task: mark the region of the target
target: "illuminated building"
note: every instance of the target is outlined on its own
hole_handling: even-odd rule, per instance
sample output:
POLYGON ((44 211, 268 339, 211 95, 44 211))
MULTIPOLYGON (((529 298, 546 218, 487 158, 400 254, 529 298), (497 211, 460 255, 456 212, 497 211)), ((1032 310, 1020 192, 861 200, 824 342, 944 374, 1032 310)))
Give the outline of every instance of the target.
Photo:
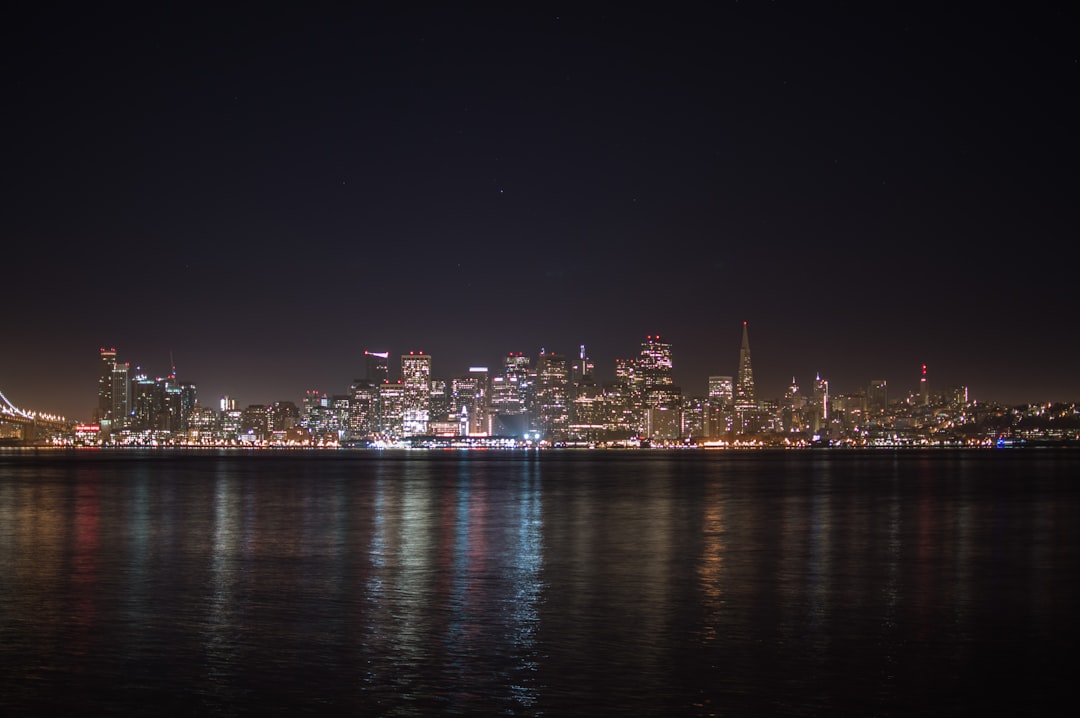
POLYGON ((872 419, 883 417, 887 413, 888 405, 888 393, 886 380, 882 379, 870 380, 867 395, 867 408, 868 416, 872 419))
POLYGON ((269 411, 266 405, 257 404, 249 406, 242 410, 240 417, 240 435, 250 437, 256 440, 266 440, 269 436, 269 411))
POLYGON ((402 437, 427 433, 427 425, 430 418, 430 392, 431 356, 423 353, 412 352, 401 357, 401 374, 403 391, 402 398, 402 437))
POLYGON ((604 435, 607 425, 605 418, 605 405, 602 389, 592 381, 577 384, 570 406, 570 418, 569 433, 571 438, 581 441, 597 441, 604 435))
POLYGON ((233 440, 237 438, 241 432, 242 420, 242 411, 235 408, 235 402, 232 409, 221 412, 220 437, 233 440))
POLYGON ((329 431, 330 422, 330 408, 327 395, 316 390, 307 390, 303 399, 299 425, 307 430, 310 435, 317 438, 323 436, 329 431))
POLYGON ((655 336, 649 335, 642 344, 639 359, 641 390, 644 412, 645 435, 651 438, 665 440, 677 439, 681 430, 681 390, 673 385, 672 372, 673 366, 671 344, 663 341, 659 335, 655 336))
POLYGON ((929 406, 929 391, 927 377, 927 367, 923 363, 919 388, 920 402, 922 406, 929 406))
POLYGON ((576 387, 588 384, 594 383, 595 364, 587 357, 584 343, 579 348, 579 357, 572 367, 571 372, 571 384, 576 387))
POLYGON ((145 374, 139 374, 135 377, 132 387, 132 411, 130 428, 137 431, 147 431, 164 428, 160 425, 164 406, 164 383, 148 378, 145 374))
POLYGON ((735 428, 737 433, 752 433, 758 430, 758 405, 755 399, 755 390, 749 343, 747 322, 744 321, 736 382, 734 389, 735 428))
POLYGON ((267 411, 269 433, 278 432, 284 432, 293 428, 299 423, 300 415, 299 409, 293 401, 275 401, 267 411))
POLYGON ((377 431, 378 397, 378 388, 371 379, 356 379, 350 387, 350 394, 348 424, 348 430, 347 434, 350 439, 358 440, 372 435, 377 431))
POLYGON ((681 411, 681 422, 680 437, 689 440, 703 439, 707 437, 706 431, 708 424, 708 400, 702 397, 683 397, 681 411))
POLYGON ((654 403, 649 401, 648 395, 655 390, 669 387, 673 384, 672 373, 672 353, 670 343, 661 341, 660 336, 650 336, 642 343, 639 361, 644 392, 648 403, 654 403))
POLYGON ((820 373, 816 375, 813 391, 812 401, 813 417, 811 423, 811 429, 816 432, 820 431, 828 426, 829 414, 829 388, 828 381, 821 378, 820 373))
POLYGON ((644 390, 644 377, 639 357, 634 359, 616 359, 615 374, 616 380, 622 387, 618 392, 618 402, 621 408, 615 411, 623 414, 626 422, 634 434, 646 434, 644 390))
POLYGON ((737 376, 734 395, 734 402, 736 410, 740 412, 747 412, 756 409, 754 381, 751 360, 747 323, 744 321, 737 376))
POLYGON ((378 397, 379 410, 378 415, 378 429, 377 433, 389 438, 400 438, 403 434, 404 400, 404 387, 400 380, 396 382, 388 382, 379 386, 378 397))
POLYGON ((714 404, 719 407, 726 408, 733 406, 733 382, 731 376, 721 376, 716 375, 708 377, 708 396, 710 403, 714 404))
POLYGON ((100 356, 98 390, 98 401, 97 418, 103 432, 107 434, 111 425, 113 406, 113 394, 112 373, 117 354, 115 348, 100 347, 100 356))
POLYGON ((389 381, 388 352, 374 352, 366 350, 364 351, 365 358, 366 372, 365 378, 371 381, 376 387, 389 381))
POLYGON ((599 439, 604 427, 603 414, 602 390, 595 382, 594 374, 595 366, 586 354, 585 345, 580 345, 578 358, 571 368, 569 419, 569 430, 571 438, 578 440, 591 441, 599 439))
POLYGON ((429 421, 442 421, 447 419, 451 412, 451 397, 448 390, 448 384, 446 380, 442 379, 432 379, 429 384, 429 397, 430 417, 429 421))
POLYGON ((565 356, 555 353, 541 350, 537 364, 537 427, 542 437, 554 442, 565 441, 567 437, 569 420, 568 411, 568 394, 569 374, 565 356))
POLYGON ((803 408, 805 404, 805 399, 798 386, 794 376, 791 383, 785 393, 782 412, 782 430, 786 432, 797 432, 803 430, 803 408))
POLYGON ((490 434, 492 429, 491 412, 488 403, 489 390, 488 385, 488 369, 484 367, 470 367, 468 374, 453 379, 451 383, 451 414, 465 425, 465 432, 470 435, 483 435, 490 434))
POLYGON ((111 406, 110 416, 111 420, 111 430, 114 431, 125 428, 130 422, 131 404, 131 388, 130 365, 126 362, 114 361, 111 373, 111 388, 110 392, 111 406))

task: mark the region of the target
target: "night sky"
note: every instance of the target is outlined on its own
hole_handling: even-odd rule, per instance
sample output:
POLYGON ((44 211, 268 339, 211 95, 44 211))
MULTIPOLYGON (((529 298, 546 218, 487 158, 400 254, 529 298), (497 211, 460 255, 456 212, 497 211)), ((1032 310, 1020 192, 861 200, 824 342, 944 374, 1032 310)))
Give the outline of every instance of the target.
POLYGON ((19 406, 88 420, 95 404, 99 346, 111 346, 152 377, 169 373, 170 359, 207 405, 226 393, 247 404, 300 399, 306 389, 341 394, 363 371, 363 349, 430 353, 435 376, 451 377, 474 365, 498 366, 509 351, 575 353, 584 342, 602 380, 613 378, 615 358, 635 355, 649 333, 672 342, 676 381, 687 394, 704 394, 708 374, 736 374, 743 320, 748 322, 759 398, 779 397, 793 376, 807 390, 818 371, 840 393, 886 378, 894 397, 916 387, 925 362, 932 387, 966 384, 974 398, 1012 403, 1080 399, 1077 281, 1078 28, 1067 4, 970 5, 719 2, 706 10, 655 3, 652 11, 505 4, 498 9, 424 9, 404 3, 232 8, 39 4, 5 20, 3 275, 0 391, 19 406))

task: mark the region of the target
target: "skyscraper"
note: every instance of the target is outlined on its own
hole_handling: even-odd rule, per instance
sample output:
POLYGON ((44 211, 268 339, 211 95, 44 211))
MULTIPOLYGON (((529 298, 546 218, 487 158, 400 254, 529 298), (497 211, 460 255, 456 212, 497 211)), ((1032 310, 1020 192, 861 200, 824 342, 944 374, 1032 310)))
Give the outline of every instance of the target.
POLYGON ((541 350, 537 364, 537 385, 538 427, 543 437, 551 441, 562 441, 566 439, 569 421, 568 410, 568 393, 569 373, 566 360, 564 355, 541 350))
POLYGON ((744 321, 735 392, 735 409, 741 412, 753 410, 756 406, 754 395, 754 383, 749 343, 747 322, 744 321))
POLYGON ((111 421, 113 406, 113 370, 117 354, 115 348, 109 348, 101 347, 99 350, 100 354, 97 419, 100 423, 108 425, 111 421))
POLYGON ((672 371, 673 366, 671 344, 663 341, 659 335, 654 336, 650 335, 642 342, 640 354, 640 364, 643 376, 643 386, 646 394, 661 388, 671 386, 673 382, 672 371))
POLYGON ((113 431, 126 428, 130 422, 131 404, 131 387, 130 364, 126 362, 113 361, 111 379, 111 389, 110 393, 111 403, 110 417, 113 431))
POLYGON ((875 379, 870 381, 867 396, 867 406, 868 414, 873 418, 884 416, 888 408, 888 398, 887 381, 884 379, 875 379))
POLYGON ((431 355, 411 352, 401 357, 401 373, 403 389, 403 431, 405 436, 422 434, 426 433, 430 416, 430 395, 431 355))
POLYGON ((389 380, 388 361, 389 352, 373 352, 365 350, 366 375, 365 378, 371 381, 377 387, 389 380))

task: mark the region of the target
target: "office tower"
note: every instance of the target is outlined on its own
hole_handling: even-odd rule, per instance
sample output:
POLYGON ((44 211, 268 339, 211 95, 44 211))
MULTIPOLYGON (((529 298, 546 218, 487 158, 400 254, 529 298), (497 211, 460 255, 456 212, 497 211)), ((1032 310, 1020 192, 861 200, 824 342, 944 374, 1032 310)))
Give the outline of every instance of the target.
POLYGON ((783 431, 790 432, 802 431, 803 427, 803 422, 802 412, 805 400, 794 376, 792 381, 785 393, 781 411, 781 424, 783 431))
POLYGON ((725 376, 715 375, 708 378, 708 394, 710 402, 720 407, 725 408, 733 406, 733 381, 731 376, 725 376))
POLYGON ((114 361, 111 373, 111 387, 110 391, 111 405, 110 413, 112 430, 116 430, 126 428, 130 422, 131 404, 131 380, 129 363, 125 362, 114 361))
POLYGON ((470 416, 469 434, 486 436, 492 434, 491 385, 488 367, 474 367, 469 367, 469 375, 474 377, 475 395, 473 405, 473 410, 470 416))
POLYGON ((235 398, 227 396, 222 396, 219 401, 219 407, 220 411, 225 412, 235 411, 237 407, 237 402, 235 398))
POLYGON ((113 386, 112 373, 116 358, 116 348, 99 348, 100 356, 98 391, 98 401, 97 418, 107 432, 107 426, 111 423, 113 407, 113 399, 112 392, 113 386))
POLYGON ((681 428, 680 410, 681 406, 681 390, 673 384, 672 372, 673 366, 671 344, 663 341, 659 335, 649 335, 642 343, 638 363, 640 369, 641 405, 645 436, 667 440, 677 439, 681 428))
POLYGON ((684 397, 682 402, 681 415, 681 435, 684 439, 697 440, 705 438, 708 425, 708 399, 701 397, 684 397))
POLYGON ((350 439, 357 440, 373 435, 377 430, 378 402, 378 392, 377 387, 371 379, 356 379, 350 387, 350 395, 348 429, 348 435, 350 439))
POLYGON ((389 352, 373 352, 365 350, 365 359, 366 373, 365 378, 371 381, 376 387, 389 381, 388 356, 389 352))
POLYGON ((300 410, 293 401, 275 401, 268 409, 268 427, 270 432, 283 432, 293 428, 300 422, 300 410))
POLYGON ((447 421, 451 410, 451 400, 448 382, 444 379, 432 379, 429 383, 429 408, 431 421, 447 421))
POLYGON ((142 373, 137 373, 132 386, 132 405, 131 428, 138 431, 148 431, 163 428, 160 424, 164 406, 164 385, 142 373))
POLYGON ((929 402, 929 393, 927 377, 927 369, 926 364, 922 364, 922 369, 920 383, 920 401, 922 406, 928 406, 929 402))
POLYGON ((378 432, 383 438, 395 439, 403 437, 404 398, 404 386, 400 380, 395 382, 388 382, 379 386, 378 393, 378 432))
POLYGON ((732 376, 720 375, 716 375, 708 377, 708 408, 706 432, 709 437, 718 438, 730 433, 734 427, 734 384, 732 376))
POLYGON ((749 344, 747 322, 743 321, 743 329, 734 399, 736 410, 743 412, 750 411, 756 408, 753 372, 751 362, 751 354, 749 344))
POLYGON ((534 382, 535 376, 532 372, 530 357, 520 352, 511 352, 504 358, 504 374, 509 390, 510 395, 500 409, 500 413, 504 413, 512 415, 525 414, 533 402, 535 389, 534 382))
POLYGON ((307 430, 313 437, 321 437, 328 432, 330 424, 330 404, 326 394, 315 390, 307 390, 302 400, 300 426, 307 430))
POLYGON ((670 343, 662 341, 660 337, 650 335, 642 342, 639 361, 642 374, 643 387, 646 395, 659 388, 673 385, 672 372, 672 353, 670 343))
POLYGON ((811 424, 812 430, 819 431, 823 429, 827 426, 829 418, 829 390, 828 381, 821 378, 820 373, 818 373, 815 379, 812 396, 813 418, 811 424))
POLYGON ((594 381, 595 364, 586 356, 585 344, 579 346, 579 357, 572 367, 571 374, 571 384, 576 387, 595 382, 594 381))
POLYGON ((403 412, 402 419, 403 436, 408 436, 425 434, 430 417, 430 396, 431 356, 420 352, 412 352, 401 357, 401 367, 403 412))
POLYGON ((626 359, 616 359, 615 372, 616 382, 620 387, 617 392, 621 410, 617 410, 622 416, 622 420, 630 426, 633 434, 641 435, 646 433, 644 374, 640 357, 626 359))
POLYGON ((876 379, 869 382, 867 397, 867 405, 868 415, 872 418, 870 419, 883 417, 887 412, 888 406, 888 399, 887 382, 883 379, 876 379))
POLYGON ((270 424, 269 426, 270 416, 269 409, 266 405, 256 404, 249 406, 242 410, 239 421, 240 427, 239 436, 255 440, 265 440, 269 438, 270 424))
POLYGON ((344 394, 331 395, 329 402, 329 410, 328 433, 331 437, 339 441, 346 437, 348 430, 351 407, 351 396, 344 394))
POLYGON ((555 353, 541 350, 537 365, 537 425, 542 437, 554 442, 566 440, 569 420, 568 411, 568 394, 569 374, 565 356, 555 353))

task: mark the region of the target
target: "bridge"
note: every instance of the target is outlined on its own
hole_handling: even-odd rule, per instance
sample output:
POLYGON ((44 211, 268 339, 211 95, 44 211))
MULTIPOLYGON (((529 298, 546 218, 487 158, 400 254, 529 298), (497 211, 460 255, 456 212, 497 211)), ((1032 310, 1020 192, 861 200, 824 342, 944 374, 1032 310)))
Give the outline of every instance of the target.
POLYGON ((54 437, 71 431, 76 423, 60 416, 17 408, 0 390, 0 445, 31 446, 49 444, 54 437))

